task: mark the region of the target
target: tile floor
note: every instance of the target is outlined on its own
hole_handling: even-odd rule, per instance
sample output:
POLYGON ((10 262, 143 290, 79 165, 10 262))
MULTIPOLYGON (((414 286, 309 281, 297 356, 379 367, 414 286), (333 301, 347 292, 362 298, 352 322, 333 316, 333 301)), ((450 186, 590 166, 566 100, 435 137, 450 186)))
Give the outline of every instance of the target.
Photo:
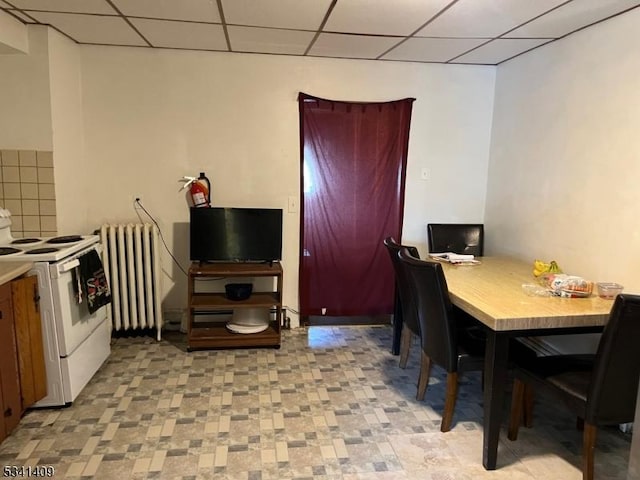
MULTIPOLYGON (((571 416, 555 406, 537 401, 533 429, 522 429, 518 442, 509 442, 503 434, 499 452, 499 469, 488 472, 481 467, 482 409, 478 374, 463 377, 452 431, 442 435, 439 428, 443 399, 443 372, 435 367, 425 402, 415 401, 419 347, 414 346, 407 370, 398 368, 398 357, 390 355, 391 328, 386 326, 300 328, 284 332, 282 348, 186 352, 183 336, 170 333, 159 343, 148 337, 114 339, 112 355, 70 408, 29 411, 11 436, 0 445, 0 467, 48 465, 55 467, 55 478, 136 479, 233 479, 252 480, 283 479, 416 479, 435 480, 528 479, 563 480, 580 479, 581 437, 571 416)), ((596 479, 625 479, 631 437, 613 428, 603 430, 598 439, 596 479)))

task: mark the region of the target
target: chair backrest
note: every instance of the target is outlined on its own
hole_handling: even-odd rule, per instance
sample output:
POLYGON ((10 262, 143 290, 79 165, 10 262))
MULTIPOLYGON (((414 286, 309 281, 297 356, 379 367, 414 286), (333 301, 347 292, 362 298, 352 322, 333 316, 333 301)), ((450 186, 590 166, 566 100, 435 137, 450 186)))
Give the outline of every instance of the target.
POLYGON ((631 422, 634 418, 640 372, 640 295, 620 294, 616 298, 607 324, 600 340, 590 384, 585 415, 585 420, 595 425, 615 424, 631 422))
POLYGON ((417 334, 419 333, 419 326, 415 303, 410 284, 410 280, 406 271, 400 263, 398 254, 401 249, 406 248, 412 256, 419 258, 419 253, 415 247, 398 244, 392 237, 386 237, 383 242, 390 256, 392 264, 394 269, 399 298, 402 312, 402 319, 411 331, 417 334))
POLYGON ((421 331, 421 343, 422 349, 431 359, 435 363, 443 367, 449 372, 457 371, 457 331, 446 281, 441 263, 421 260, 412 256, 407 249, 401 249, 399 253, 400 261, 409 274, 412 291, 416 299, 417 313, 421 331))
POLYGON ((461 254, 471 254, 477 256, 482 256, 484 251, 484 228, 483 224, 428 224, 427 228, 428 246, 430 253, 436 253, 451 252, 461 254))

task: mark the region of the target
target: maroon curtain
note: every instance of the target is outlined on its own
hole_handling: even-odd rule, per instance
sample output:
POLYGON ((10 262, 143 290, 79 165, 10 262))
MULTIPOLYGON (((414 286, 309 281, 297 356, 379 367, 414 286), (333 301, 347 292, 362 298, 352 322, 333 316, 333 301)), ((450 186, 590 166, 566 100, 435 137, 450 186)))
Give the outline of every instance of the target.
POLYGON ((301 175, 302 203, 300 277, 300 311, 303 316, 324 314, 335 316, 392 314, 394 294, 394 273, 382 240, 390 235, 399 240, 402 228, 405 176, 409 130, 413 98, 381 103, 358 103, 327 100, 299 93, 301 139, 301 175))

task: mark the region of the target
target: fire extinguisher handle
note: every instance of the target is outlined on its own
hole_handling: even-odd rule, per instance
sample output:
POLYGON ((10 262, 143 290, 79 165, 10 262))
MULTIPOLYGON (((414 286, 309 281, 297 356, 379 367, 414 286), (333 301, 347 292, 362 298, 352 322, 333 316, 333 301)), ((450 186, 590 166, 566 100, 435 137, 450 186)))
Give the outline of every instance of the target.
POLYGON ((185 176, 179 181, 185 182, 183 186, 181 187, 180 191, 190 188, 191 184, 197 180, 195 177, 191 177, 185 176))
POLYGON ((207 186, 207 201, 208 205, 211 205, 211 185, 209 179, 206 177, 204 172, 200 172, 200 177, 199 175, 198 180, 203 180, 206 182, 207 186))

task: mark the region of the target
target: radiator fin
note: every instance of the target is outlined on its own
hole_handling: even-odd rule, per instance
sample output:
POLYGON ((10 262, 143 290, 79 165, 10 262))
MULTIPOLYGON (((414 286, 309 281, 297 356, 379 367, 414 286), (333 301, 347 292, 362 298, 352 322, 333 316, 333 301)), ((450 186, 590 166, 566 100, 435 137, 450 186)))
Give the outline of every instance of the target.
POLYGON ((103 261, 105 272, 112 292, 112 302, 108 309, 108 314, 111 319, 112 328, 115 332, 153 328, 157 330, 157 340, 161 340, 162 318, 160 296, 161 298, 159 234, 157 226, 150 224, 103 224, 100 233, 103 249, 103 261))

